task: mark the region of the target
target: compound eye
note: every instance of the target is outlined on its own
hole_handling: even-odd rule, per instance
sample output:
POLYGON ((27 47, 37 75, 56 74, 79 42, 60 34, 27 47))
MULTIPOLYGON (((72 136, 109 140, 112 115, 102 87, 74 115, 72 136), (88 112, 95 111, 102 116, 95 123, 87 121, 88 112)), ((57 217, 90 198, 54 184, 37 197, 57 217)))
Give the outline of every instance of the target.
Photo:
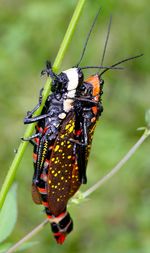
POLYGON ((86 89, 87 88, 83 85, 81 85, 80 90, 82 92, 84 92, 86 89))

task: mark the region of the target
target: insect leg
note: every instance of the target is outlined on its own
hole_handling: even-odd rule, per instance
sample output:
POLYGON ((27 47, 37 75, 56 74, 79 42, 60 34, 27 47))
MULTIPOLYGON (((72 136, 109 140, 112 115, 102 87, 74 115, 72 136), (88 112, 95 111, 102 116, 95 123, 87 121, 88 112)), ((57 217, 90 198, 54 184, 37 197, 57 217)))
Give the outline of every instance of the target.
POLYGON ((43 95, 42 97, 43 88, 41 88, 40 91, 39 97, 39 101, 37 105, 33 108, 33 110, 27 112, 27 116, 25 117, 24 122, 25 123, 27 119, 32 118, 34 112, 38 110, 37 109, 41 106, 42 102, 43 95))
POLYGON ((78 159, 77 157, 79 169, 80 170, 81 180, 82 184, 86 184, 87 183, 86 168, 87 165, 86 150, 88 142, 87 125, 87 120, 85 117, 83 120, 83 133, 81 135, 81 140, 80 140, 82 144, 83 145, 78 146, 79 151, 78 154, 78 159))
POLYGON ((24 124, 28 124, 33 123, 46 118, 49 117, 49 114, 45 114, 37 116, 36 116, 33 118, 28 118, 28 116, 24 118, 24 124))
POLYGON ((32 140, 37 137, 40 137, 41 135, 41 133, 37 133, 27 138, 22 137, 21 140, 25 141, 29 141, 32 145, 33 142, 35 144, 32 140))

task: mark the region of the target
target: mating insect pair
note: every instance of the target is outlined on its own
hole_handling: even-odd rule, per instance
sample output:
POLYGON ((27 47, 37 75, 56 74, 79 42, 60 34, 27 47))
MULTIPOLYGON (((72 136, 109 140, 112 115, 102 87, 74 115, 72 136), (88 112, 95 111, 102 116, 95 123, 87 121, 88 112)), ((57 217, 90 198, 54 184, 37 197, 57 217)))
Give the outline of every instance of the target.
MULTIPOLYGON (((30 112, 24 121, 26 124, 37 121, 36 130, 36 134, 27 139, 34 145, 34 151, 33 155, 34 165, 34 172, 32 188, 32 196, 35 203, 44 205, 47 216, 51 223, 53 233, 58 243, 63 243, 65 237, 72 229, 73 223, 68 212, 66 212, 67 201, 72 197, 79 188, 82 183, 86 183, 86 169, 92 138, 94 132, 95 124, 102 110, 102 106, 100 102, 100 95, 102 94, 101 85, 98 75, 95 75, 80 84, 79 77, 77 84, 77 89, 70 89, 68 90, 69 84, 73 85, 74 79, 70 80, 65 83, 63 78, 63 83, 54 82, 56 86, 61 86, 61 89, 58 88, 49 95, 42 112, 40 116, 36 117, 32 117, 32 112, 30 112)), ((78 71, 77 68, 66 71, 66 77, 68 77, 68 71, 78 71)), ((49 68, 46 69, 47 73, 49 73, 49 68)))
POLYGON ((87 182, 86 171, 94 130, 98 119, 103 109, 101 101, 103 82, 101 78, 102 74, 110 69, 116 69, 118 64, 140 56, 131 57, 116 63, 109 67, 103 67, 103 62, 109 35, 111 21, 110 21, 102 59, 101 66, 93 66, 79 67, 84 55, 87 43, 97 18, 98 13, 95 18, 86 40, 81 57, 77 66, 62 72, 58 75, 53 72, 51 65, 48 61, 45 70, 41 73, 50 76, 52 80, 51 92, 46 101, 43 110, 39 116, 34 117, 33 114, 39 107, 42 101, 42 89, 40 92, 39 102, 31 112, 28 112, 24 120, 25 125, 36 122, 36 133, 32 136, 24 140, 30 141, 34 147, 33 157, 34 165, 34 172, 32 186, 32 193, 33 199, 36 204, 41 204, 45 207, 45 211, 51 224, 52 230, 57 243, 63 243, 67 234, 71 232, 73 225, 72 219, 66 209, 68 201, 75 193, 79 188, 81 184, 87 182), (84 80, 83 69, 93 68, 104 69, 100 74, 95 74, 84 80))

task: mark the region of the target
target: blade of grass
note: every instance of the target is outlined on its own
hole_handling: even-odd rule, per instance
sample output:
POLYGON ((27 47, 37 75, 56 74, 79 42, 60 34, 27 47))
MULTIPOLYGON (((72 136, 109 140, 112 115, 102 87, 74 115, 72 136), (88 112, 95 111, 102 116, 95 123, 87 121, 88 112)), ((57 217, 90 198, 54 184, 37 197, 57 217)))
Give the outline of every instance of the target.
MULTIPOLYGON (((57 55, 54 63, 53 67, 55 71, 58 71, 62 61, 70 42, 75 29, 82 10, 86 0, 79 0, 77 4, 73 15, 65 35, 57 55)), ((21 142, 21 143, 16 154, 12 163, 9 169, 0 193, 0 208, 1 208, 3 204, 7 194, 14 180, 16 173, 18 167, 22 158, 28 143, 26 142, 21 142)), ((48 77, 46 83, 44 87, 43 97, 43 101, 41 106, 36 112, 33 116, 39 115, 42 109, 46 99, 50 91, 50 82, 52 81, 48 77)), ((30 124, 27 128, 25 132, 24 137, 26 137, 31 136, 34 130, 35 124, 30 124)))

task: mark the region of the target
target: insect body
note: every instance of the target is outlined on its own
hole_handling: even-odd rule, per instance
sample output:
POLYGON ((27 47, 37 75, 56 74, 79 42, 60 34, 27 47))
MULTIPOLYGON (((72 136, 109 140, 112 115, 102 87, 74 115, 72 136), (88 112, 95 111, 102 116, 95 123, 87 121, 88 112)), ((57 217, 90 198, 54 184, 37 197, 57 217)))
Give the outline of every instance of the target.
MULTIPOLYGON (((73 106, 74 99, 76 95, 77 88, 82 82, 83 78, 83 74, 79 68, 73 68, 63 72, 57 76, 55 75, 52 86, 52 94, 48 96, 44 107, 41 114, 37 117, 33 117, 33 112, 39 107, 41 102, 42 96, 41 91, 40 94, 39 103, 30 113, 29 111, 23 123, 28 124, 37 121, 36 129, 36 133, 32 136, 24 140, 29 140, 34 146, 33 158, 34 166, 34 173, 32 185, 32 193, 33 199, 36 204, 43 204, 45 208, 46 213, 51 223, 52 230, 56 239, 58 243, 63 243, 66 234, 72 230, 73 224, 71 219, 69 213, 66 212, 66 207, 67 203, 64 200, 63 206, 59 207, 56 203, 61 197, 60 190, 58 195, 54 194, 54 191, 63 180, 64 176, 64 173, 61 168, 61 163, 58 161, 54 161, 56 157, 52 154, 59 149, 57 144, 57 140, 60 132, 60 126, 70 111, 72 110, 73 106), (55 178, 54 182, 51 186, 53 190, 51 193, 50 191, 50 174, 55 178), (61 180, 59 183, 59 175, 61 180)), ((46 73, 50 75, 52 71, 48 64, 47 65, 46 73)), ((66 135, 68 139, 69 133, 71 134, 70 126, 66 135)), ((66 129, 67 120, 64 125, 62 126, 61 135, 64 127, 66 129)), ((69 192, 69 188, 64 187, 66 194, 69 192)), ((61 154, 63 155, 67 150, 66 150, 61 154)), ((63 157, 62 159, 66 160, 68 159, 63 157)), ((72 134, 69 138, 73 138, 72 134)), ((69 146, 67 141, 67 147, 69 146)), ((57 160, 59 157, 57 155, 57 160)), ((60 159, 61 162, 61 156, 60 159)))
MULTIPOLYGON (((46 208, 46 212, 51 224, 54 235, 58 243, 62 242, 65 238, 67 234, 71 231, 73 227, 73 223, 68 213, 66 213, 66 208, 68 201, 76 192, 79 188, 82 183, 86 183, 86 169, 93 135, 95 126, 100 114, 102 110, 102 106, 100 102, 100 97, 102 93, 102 83, 100 80, 98 74, 87 79, 81 86, 78 91, 80 96, 76 97, 73 109, 71 110, 63 121, 53 146, 53 149, 49 158, 49 165, 47 177, 46 182, 46 200, 45 204, 46 208), (60 220, 60 215, 65 213, 70 218, 66 219, 68 223, 64 223, 64 216, 62 215, 60 220), (63 222, 64 226, 60 228, 59 222, 63 222), (54 220, 53 214, 56 218, 54 220), (55 233, 56 229, 58 231, 55 233)), ((41 192, 42 199, 43 199, 42 190, 41 192)))
POLYGON ((82 167, 82 172, 85 176, 82 176, 82 183, 86 183, 87 179, 86 178, 86 169, 88 160, 94 132, 96 125, 97 122, 103 110, 101 98, 101 96, 103 93, 103 80, 101 79, 100 78, 98 74, 95 74, 86 79, 83 84, 79 89, 80 95, 79 100, 79 102, 77 98, 76 120, 76 128, 77 128, 76 132, 80 132, 80 135, 78 135, 78 141, 83 144, 82 145, 78 145, 78 164, 81 169, 82 167))
POLYGON ((50 221, 53 233, 58 243, 63 243, 66 236, 73 229, 73 223, 68 212, 66 212, 67 203, 71 196, 73 196, 82 183, 86 183, 86 169, 89 152, 89 147, 91 144, 94 125, 99 115, 99 105, 100 87, 94 89, 94 84, 91 80, 97 80, 95 84, 99 83, 98 76, 89 78, 88 80, 80 85, 79 81, 83 75, 80 70, 80 76, 77 88, 68 90, 66 87, 66 92, 62 94, 62 86, 59 92, 58 86, 61 84, 56 82, 57 88, 48 98, 41 115, 33 118, 31 113, 24 119, 25 123, 29 123, 34 121, 38 121, 36 128, 36 134, 27 139, 34 144, 34 151, 33 156, 35 172, 34 173, 32 188, 32 193, 33 199, 36 204, 43 204, 48 218, 50 221), (65 117, 60 117, 63 113, 65 117), (64 104, 67 105, 65 108, 64 104))

